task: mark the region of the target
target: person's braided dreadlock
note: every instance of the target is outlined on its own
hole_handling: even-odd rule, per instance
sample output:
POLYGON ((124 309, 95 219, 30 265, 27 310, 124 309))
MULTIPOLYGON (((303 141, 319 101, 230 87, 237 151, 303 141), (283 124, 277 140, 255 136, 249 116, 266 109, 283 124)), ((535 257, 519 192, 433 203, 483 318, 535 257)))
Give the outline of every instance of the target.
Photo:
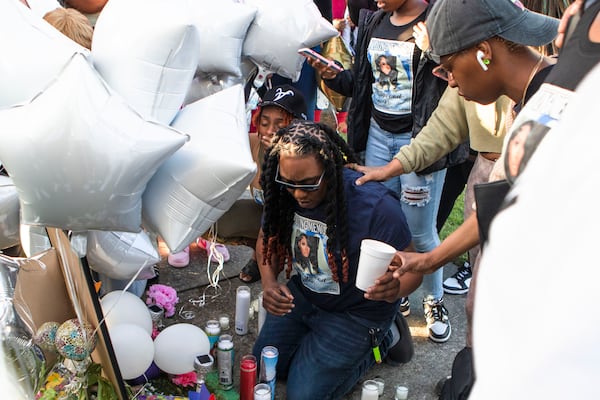
POLYGON ((285 266, 288 279, 292 270, 291 239, 296 202, 292 195, 284 188, 275 183, 275 175, 281 154, 299 156, 313 155, 322 163, 324 170, 323 180, 327 185, 326 202, 325 206, 327 231, 327 256, 334 280, 339 282, 338 269, 333 250, 339 245, 341 253, 343 282, 348 282, 348 261, 346 247, 348 238, 347 219, 347 208, 343 184, 343 172, 344 164, 358 162, 358 158, 348 145, 334 130, 323 124, 294 119, 290 125, 279 130, 274 136, 271 148, 266 151, 260 182, 264 191, 265 203, 263 215, 263 243, 265 250, 264 264, 275 255, 278 260, 278 273, 285 266))

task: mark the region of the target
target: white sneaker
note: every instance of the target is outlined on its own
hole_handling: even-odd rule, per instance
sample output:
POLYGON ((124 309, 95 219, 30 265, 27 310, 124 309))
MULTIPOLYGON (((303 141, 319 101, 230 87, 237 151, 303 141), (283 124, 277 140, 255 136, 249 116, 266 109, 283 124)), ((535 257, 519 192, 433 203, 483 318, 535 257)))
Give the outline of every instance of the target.
POLYGON ((443 299, 436 300, 431 296, 427 296, 423 301, 424 312, 430 339, 437 343, 441 343, 445 342, 450 338, 451 332, 451 326, 449 321, 448 312, 443 303, 443 299))
POLYGON ((469 263, 465 261, 463 267, 459 267, 457 272, 453 275, 447 278, 443 283, 444 292, 450 294, 464 294, 468 292, 470 287, 470 283, 472 278, 472 269, 469 263))

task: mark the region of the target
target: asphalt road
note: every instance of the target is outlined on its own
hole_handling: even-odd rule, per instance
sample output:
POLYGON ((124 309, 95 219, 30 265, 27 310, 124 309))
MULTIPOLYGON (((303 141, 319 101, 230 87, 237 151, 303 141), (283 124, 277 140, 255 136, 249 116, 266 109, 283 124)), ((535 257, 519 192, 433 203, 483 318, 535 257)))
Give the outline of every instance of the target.
MULTIPOLYGON (((396 367, 384 363, 373 367, 346 398, 359 400, 361 395, 360 383, 364 380, 379 377, 383 379, 385 384, 384 392, 380 399, 394 399, 394 385, 402 385, 409 388, 409 400, 430 400, 437 399, 434 388, 439 380, 450 373, 452 362, 456 353, 464 347, 466 331, 466 321, 464 309, 466 295, 446 295, 444 301, 449 312, 452 328, 452 335, 448 342, 440 344, 428 340, 421 302, 423 292, 419 289, 410 296, 411 304, 411 314, 408 319, 415 346, 415 355, 409 363, 396 367)), ((158 282, 169 285, 177 289, 180 299, 176 316, 165 320, 166 325, 179 322, 193 323, 203 328, 207 319, 214 319, 223 314, 228 314, 233 324, 235 309, 235 296, 236 288, 244 284, 236 277, 251 255, 251 248, 241 245, 228 245, 232 260, 224 264, 219 283, 220 290, 208 286, 207 261, 206 253, 194 245, 190 248, 191 260, 189 267, 175 269, 167 264, 165 247, 160 249, 164 259, 159 265, 159 274, 158 282), (200 300, 204 300, 204 306, 198 306, 200 300)), ((239 364, 239 357, 250 352, 256 336, 257 328, 257 314, 250 321, 249 334, 242 336, 236 335, 230 330, 233 335, 236 352, 236 363, 239 364)), ((285 382, 280 380, 276 387, 276 399, 285 399, 285 382)), ((252 299, 256 300, 261 290, 260 281, 249 285, 251 289, 252 299)), ((455 267, 445 268, 444 275, 449 276, 455 272, 455 267)), ((238 385, 239 366, 237 365, 234 374, 238 385)), ((215 264, 211 264, 211 272, 215 270, 215 264)))

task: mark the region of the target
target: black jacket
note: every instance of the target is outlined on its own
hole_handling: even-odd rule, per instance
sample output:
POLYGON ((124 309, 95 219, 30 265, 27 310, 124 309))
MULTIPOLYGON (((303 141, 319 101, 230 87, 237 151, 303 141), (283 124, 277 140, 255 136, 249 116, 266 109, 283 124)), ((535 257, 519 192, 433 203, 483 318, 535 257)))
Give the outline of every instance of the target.
MULTIPOLYGON (((359 32, 357 40, 355 61, 352 69, 341 72, 333 79, 324 81, 326 85, 335 91, 352 99, 348 112, 348 143, 357 152, 364 151, 366 146, 372 107, 372 86, 374 79, 370 64, 367 58, 367 48, 375 28, 383 19, 386 13, 381 10, 374 12, 364 8, 360 13, 359 24, 359 32)), ((413 138, 420 131, 437 105, 440 98, 447 85, 445 81, 433 76, 431 71, 437 65, 425 57, 420 55, 416 74, 414 79, 412 99, 413 109, 413 138)), ((430 1, 427 11, 428 13, 434 2, 430 1)))

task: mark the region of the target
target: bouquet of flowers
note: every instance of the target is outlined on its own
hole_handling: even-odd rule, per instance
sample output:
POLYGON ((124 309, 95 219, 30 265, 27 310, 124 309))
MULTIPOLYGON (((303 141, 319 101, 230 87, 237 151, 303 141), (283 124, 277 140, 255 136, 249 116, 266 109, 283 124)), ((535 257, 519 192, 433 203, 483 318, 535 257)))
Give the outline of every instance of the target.
POLYGON ((165 317, 172 317, 175 313, 175 307, 179 300, 177 293, 175 289, 167 285, 159 284, 155 284, 150 286, 147 292, 146 305, 156 305, 164 309, 165 313, 165 317))

